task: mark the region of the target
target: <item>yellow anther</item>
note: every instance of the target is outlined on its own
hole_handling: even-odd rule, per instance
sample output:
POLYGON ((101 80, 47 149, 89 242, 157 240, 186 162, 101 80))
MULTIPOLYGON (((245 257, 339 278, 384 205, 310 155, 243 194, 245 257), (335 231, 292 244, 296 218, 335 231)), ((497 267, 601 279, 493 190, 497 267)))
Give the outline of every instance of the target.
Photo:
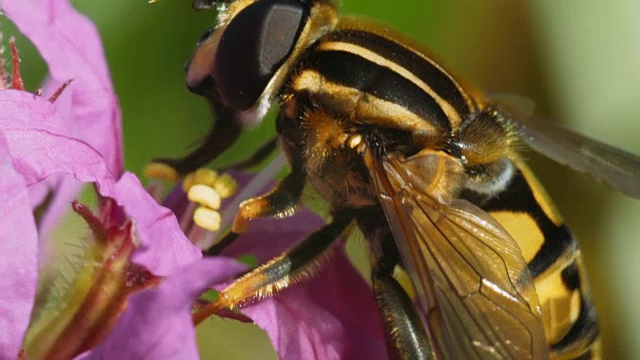
POLYGON ((206 185, 210 187, 213 187, 217 178, 218 178, 218 173, 214 170, 206 168, 200 168, 194 172, 194 184, 201 184, 206 185))
POLYGON ((219 209, 221 200, 220 196, 217 191, 206 185, 198 184, 191 187, 188 192, 188 199, 191 201, 215 210, 219 209))
POLYGON ((209 187, 213 187, 218 176, 217 172, 213 170, 206 168, 200 168, 186 175, 183 181, 182 187, 184 192, 188 193, 193 186, 200 184, 205 185, 209 187))
POLYGON ((178 181, 180 178, 180 176, 174 168, 169 165, 162 163, 150 163, 145 167, 144 172, 144 176, 148 178, 166 181, 178 181))
POLYGON ((393 272, 393 277, 400 285, 411 299, 415 299, 416 294, 415 289, 407 272, 399 266, 396 265, 393 272))
POLYGON ((220 213, 216 211, 206 207, 201 206, 195 210, 193 217, 195 224, 204 229, 211 231, 216 231, 220 229, 221 223, 221 218, 220 213))
POLYGON ((223 174, 218 177, 212 187, 217 191, 221 198, 226 198, 234 194, 237 189, 238 185, 236 181, 228 174, 223 174))

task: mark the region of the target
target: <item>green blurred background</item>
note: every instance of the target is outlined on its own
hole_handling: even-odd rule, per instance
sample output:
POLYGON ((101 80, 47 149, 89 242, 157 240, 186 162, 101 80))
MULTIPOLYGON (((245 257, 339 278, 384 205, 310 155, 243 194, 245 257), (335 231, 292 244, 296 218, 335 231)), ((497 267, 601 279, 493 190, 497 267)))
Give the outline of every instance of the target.
MULTIPOLYGON (((516 93, 536 99, 539 113, 579 131, 640 155, 640 105, 640 21, 640 1, 626 0, 604 3, 597 0, 544 0, 528 1, 496 0, 398 0, 390 2, 368 0, 343 0, 342 12, 367 16, 396 27, 424 43, 453 69, 469 78, 486 91, 516 93)), ((214 23, 214 12, 192 12, 189 0, 161 0, 153 5, 141 0, 77 0, 71 2, 95 21, 102 35, 116 90, 122 104, 127 168, 139 174, 146 162, 156 157, 178 157, 204 135, 212 122, 205 102, 185 90, 183 68, 199 36, 214 23)), ((580 240, 600 314, 606 356, 610 359, 640 359, 640 313, 636 305, 640 300, 640 203, 627 199, 603 186, 532 154, 528 154, 541 179, 580 240)), ((254 327, 229 321, 211 320, 199 333, 204 358, 262 359, 275 357, 264 334, 254 327)), ((35 89, 47 70, 31 45, 18 38, 27 86, 35 89)), ((220 163, 246 156, 257 142, 263 142, 273 131, 272 122, 267 121, 264 126, 245 135, 242 140, 220 163)), ((15 32, 6 20, 0 20, 1 28, 8 35, 15 32)))

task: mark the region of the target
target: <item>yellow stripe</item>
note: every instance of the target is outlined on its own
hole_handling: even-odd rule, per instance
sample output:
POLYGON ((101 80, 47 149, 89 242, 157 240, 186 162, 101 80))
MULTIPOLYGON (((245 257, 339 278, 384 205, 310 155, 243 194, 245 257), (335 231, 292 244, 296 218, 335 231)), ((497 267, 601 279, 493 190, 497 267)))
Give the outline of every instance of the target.
POLYGON ((561 271, 558 271, 540 281, 535 281, 536 290, 539 297, 542 313, 542 317, 548 343, 552 344, 562 340, 572 327, 578 318, 581 308, 580 303, 581 295, 579 290, 569 290, 565 285, 562 279, 561 271))
POLYGON ((342 42, 323 42, 316 49, 320 51, 342 51, 357 55, 376 64, 390 69, 413 83, 431 96, 438 104, 449 119, 452 128, 457 128, 461 121, 460 115, 450 103, 445 100, 438 94, 426 83, 405 68, 400 66, 396 63, 366 48, 353 44, 342 42))
POLYGON ((325 101, 330 101, 329 107, 334 111, 343 113, 348 115, 353 123, 368 124, 399 129, 413 132, 418 131, 422 134, 439 134, 438 129, 416 114, 393 102, 383 100, 370 94, 364 93, 356 89, 338 84, 327 80, 323 75, 314 70, 304 70, 295 77, 292 84, 293 91, 305 91, 314 95, 314 101, 321 103, 325 101))
POLYGON ((513 160, 522 173, 532 192, 536 201, 548 218, 552 221, 554 225, 559 226, 563 224, 564 222, 561 216, 555 206, 551 201, 550 198, 531 170, 524 161, 518 157, 514 156, 513 160))
POLYGON ((502 225, 518 244, 526 263, 529 263, 539 251, 545 240, 544 235, 535 221, 528 213, 519 213, 508 211, 498 211, 488 213, 502 225))
POLYGON ((457 78, 454 73, 443 66, 446 62, 440 59, 421 43, 401 32, 386 25, 375 22, 370 19, 365 19, 354 16, 345 15, 341 16, 335 30, 356 30, 368 32, 379 36, 394 42, 410 51, 432 65, 447 76, 455 85, 464 98, 472 113, 478 110, 478 107, 485 102, 485 94, 473 84, 462 78, 457 78))

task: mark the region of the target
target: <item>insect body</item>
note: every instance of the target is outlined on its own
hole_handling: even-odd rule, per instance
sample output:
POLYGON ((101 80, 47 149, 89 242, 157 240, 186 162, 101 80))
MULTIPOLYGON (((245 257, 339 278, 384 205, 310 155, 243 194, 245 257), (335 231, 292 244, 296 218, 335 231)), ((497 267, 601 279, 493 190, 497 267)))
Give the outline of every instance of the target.
MULTIPOLYGON (((236 234, 244 231, 250 218, 289 215, 297 206, 306 183, 330 202, 333 221, 277 258, 245 275, 225 290, 211 309, 244 305, 313 275, 313 271, 326 257, 336 239, 357 226, 368 241, 371 250, 372 286, 389 335, 390 355, 402 358, 463 359, 492 359, 597 358, 599 354, 597 318, 589 293, 576 241, 518 153, 518 144, 525 144, 558 161, 592 175, 635 198, 640 195, 640 162, 636 157, 534 119, 514 108, 508 99, 488 98, 433 60, 417 43, 369 21, 337 16, 335 5, 327 0, 240 0, 221 2, 219 25, 202 39, 187 70, 188 86, 208 99, 216 112, 216 125, 204 145, 182 160, 168 162, 180 173, 190 172, 225 151, 247 125, 260 121, 273 101, 280 100, 277 128, 279 142, 291 163, 291 173, 269 194, 243 202, 232 229, 236 234), (412 300, 392 275, 397 267, 407 270, 417 294, 412 300)), ((195 1, 200 8, 214 4, 210 1, 195 1)))

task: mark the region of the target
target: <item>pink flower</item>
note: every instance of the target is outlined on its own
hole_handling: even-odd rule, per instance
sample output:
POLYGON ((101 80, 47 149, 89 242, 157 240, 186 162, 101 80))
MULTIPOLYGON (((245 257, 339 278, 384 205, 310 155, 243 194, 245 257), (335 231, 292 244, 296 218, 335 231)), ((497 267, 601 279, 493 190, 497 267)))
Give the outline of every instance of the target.
POLYGON ((138 265, 157 276, 168 275, 201 258, 200 251, 187 240, 170 211, 158 205, 142 186, 134 175, 123 171, 122 162, 120 111, 112 89, 98 34, 92 23, 72 9, 67 1, 1 0, 0 6, 7 15, 36 45, 50 67, 50 79, 43 92, 51 94, 62 81, 75 80, 54 104, 41 97, 23 91, 7 89, 3 81, 0 97, 0 158, 2 162, 2 233, 0 243, 4 254, 0 263, 1 322, 0 331, 0 358, 15 358, 23 345, 26 351, 46 356, 47 352, 64 350, 60 355, 75 356, 103 334, 92 327, 90 316, 117 316, 122 309, 124 298, 111 298, 105 301, 114 285, 113 280, 125 280, 132 267, 116 265, 119 261, 138 265), (46 274, 38 294, 39 301, 53 299, 60 310, 47 312, 43 307, 32 310, 35 301, 38 270, 48 268, 49 232, 64 213, 71 209, 70 202, 84 183, 93 183, 99 194, 99 212, 95 217, 87 211, 81 212, 93 230, 92 241, 87 242, 83 260, 73 266, 91 266, 104 272, 79 272, 69 282, 71 286, 60 294, 52 287, 46 274), (94 334, 72 345, 61 340, 74 338, 73 331, 94 334), (41 212, 36 226, 32 204, 41 212), (112 257, 102 258, 95 250, 100 250, 103 255, 113 251, 112 257), (29 322, 31 336, 22 340, 29 322))
MULTIPOLYGON (((43 91, 50 95, 65 81, 74 80, 54 103, 18 89, 0 91, 0 228, 0 247, 5 255, 0 257, 0 358, 15 358, 22 348, 30 358, 45 357, 49 354, 95 358, 124 358, 141 357, 189 359, 198 357, 191 317, 191 305, 203 291, 243 269, 238 263, 226 258, 201 259, 200 250, 193 245, 205 242, 216 235, 195 228, 189 221, 192 209, 179 188, 164 202, 172 211, 158 204, 134 175, 123 170, 120 109, 112 87, 99 36, 92 23, 73 9, 66 0, 0 0, 0 8, 36 46, 49 66, 50 74, 43 91), (70 203, 86 183, 95 186, 99 201, 94 213, 76 202, 72 207, 88 224, 92 234, 86 243, 75 276, 61 295, 44 279, 49 280, 50 232, 71 208, 70 203), (55 311, 48 311, 42 300, 54 300, 55 311)), ((313 280, 242 310, 266 330, 281 358, 385 358, 386 354, 379 316, 370 289, 349 263, 341 246, 328 265, 313 280)), ((294 218, 283 220, 260 220, 252 223, 251 231, 226 249, 222 255, 232 257, 250 254, 263 263, 322 226, 323 222, 310 212, 303 211, 294 218)), ((255 196, 266 189, 264 180, 242 185, 244 196, 255 196)), ((227 204, 231 214, 235 207, 227 204)))

